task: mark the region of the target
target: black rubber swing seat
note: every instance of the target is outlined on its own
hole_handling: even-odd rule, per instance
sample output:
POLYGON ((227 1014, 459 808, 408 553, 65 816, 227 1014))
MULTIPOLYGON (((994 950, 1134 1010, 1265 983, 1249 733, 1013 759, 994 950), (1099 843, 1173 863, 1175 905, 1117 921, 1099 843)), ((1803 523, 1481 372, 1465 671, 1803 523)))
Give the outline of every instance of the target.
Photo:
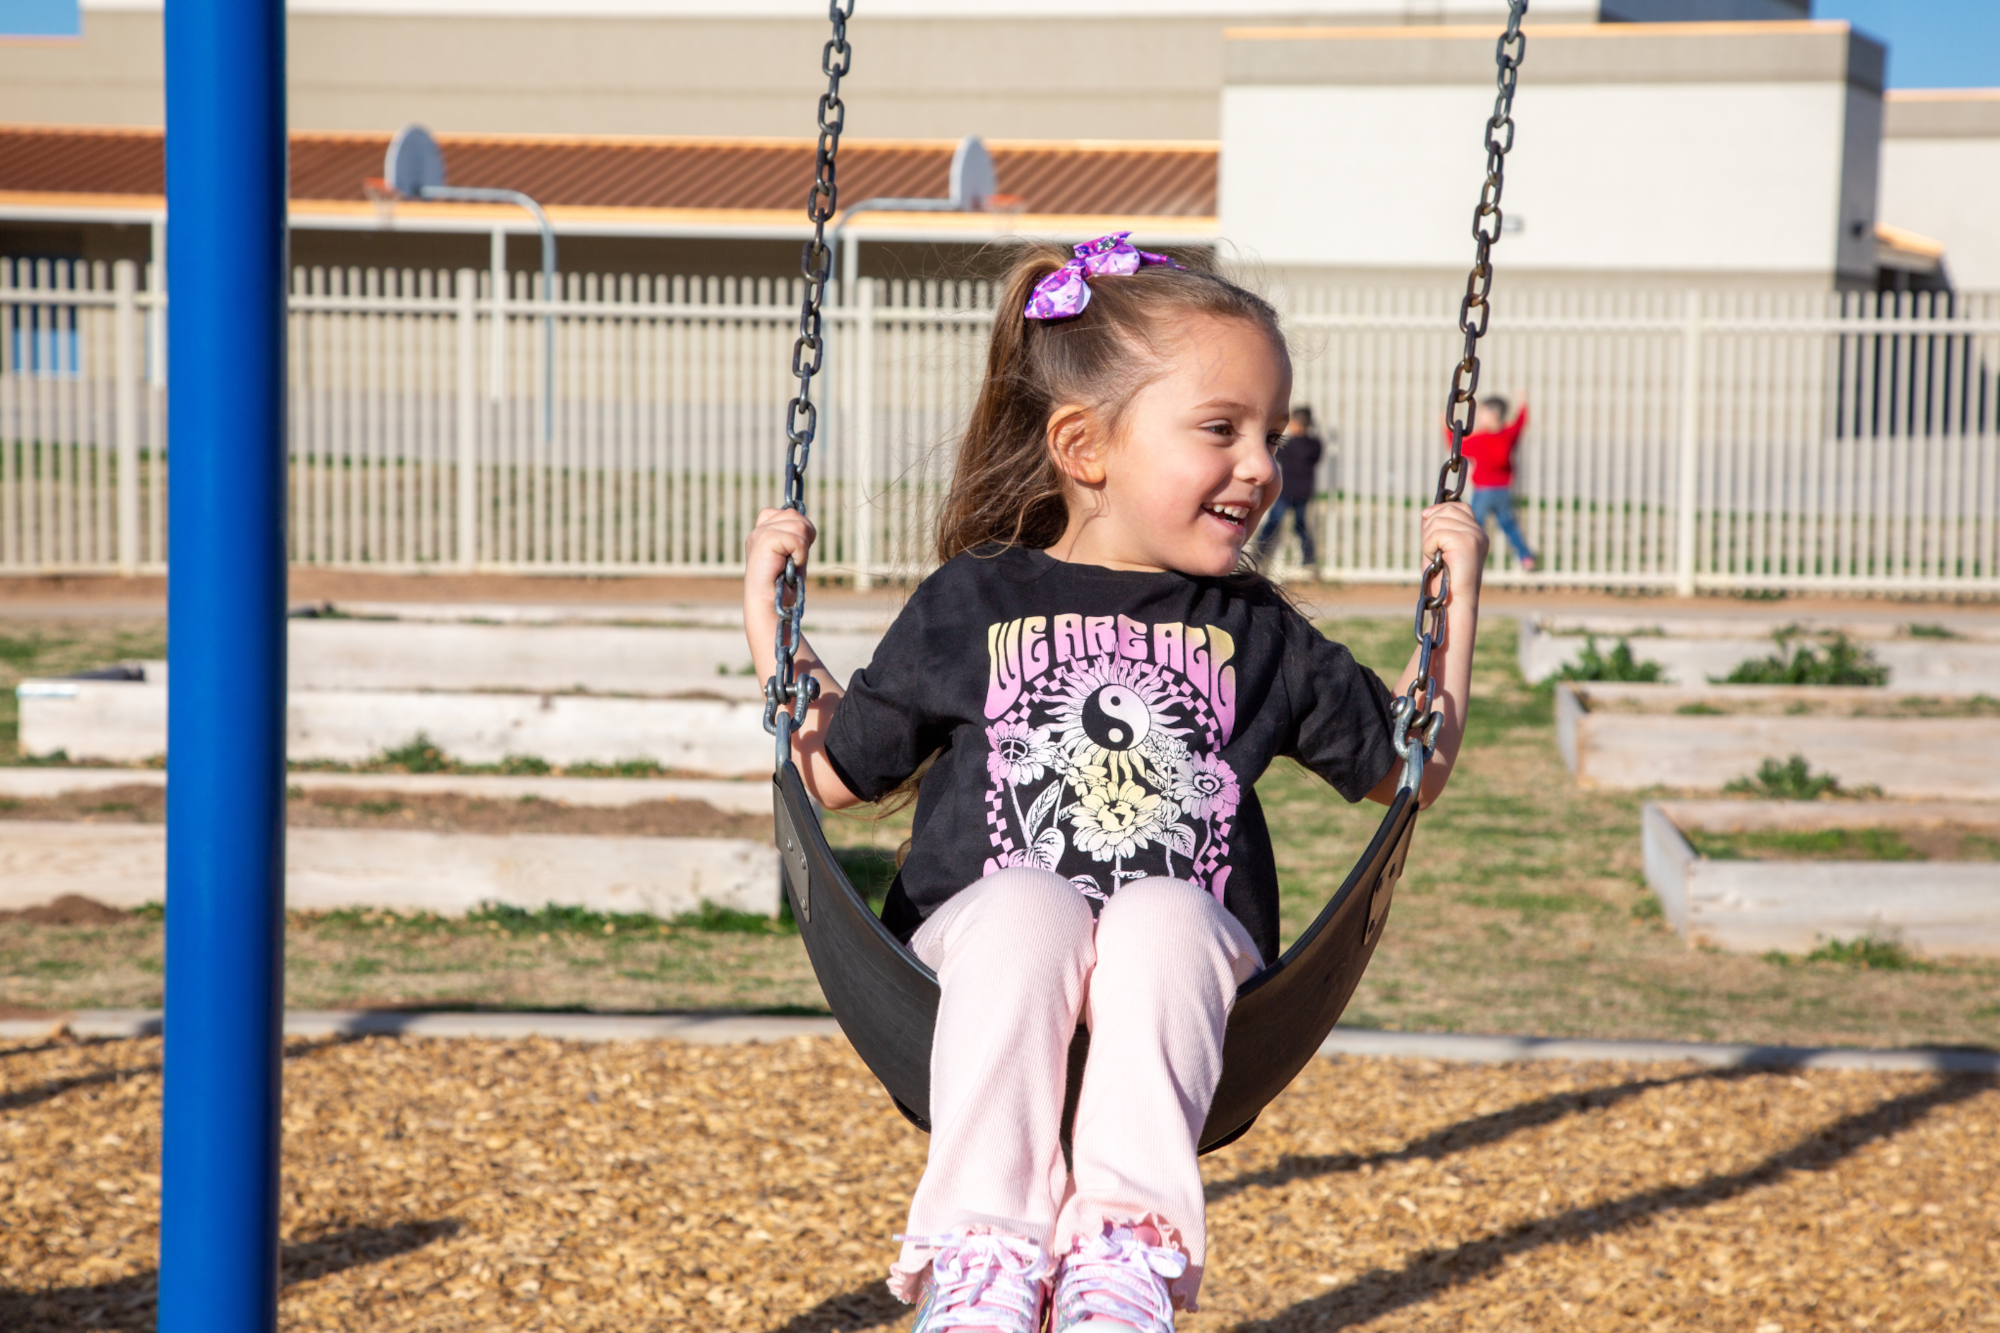
MULTIPOLYGON (((1242 983, 1227 1025, 1222 1074, 1199 1143, 1204 1153, 1235 1141, 1317 1053, 1356 988, 1378 941, 1406 858, 1418 810, 1412 791, 1400 790, 1357 864, 1309 927, 1280 958, 1242 983)), ((929 1062, 939 998, 937 977, 889 932, 847 878, 829 847, 795 764, 788 760, 774 780, 776 832, 786 893, 826 1001, 850 1042, 908 1119, 929 1131, 929 1062)), ((1080 1028, 1070 1051, 1068 1100, 1063 1123, 1069 1124, 1088 1043, 1088 1033, 1080 1028)))

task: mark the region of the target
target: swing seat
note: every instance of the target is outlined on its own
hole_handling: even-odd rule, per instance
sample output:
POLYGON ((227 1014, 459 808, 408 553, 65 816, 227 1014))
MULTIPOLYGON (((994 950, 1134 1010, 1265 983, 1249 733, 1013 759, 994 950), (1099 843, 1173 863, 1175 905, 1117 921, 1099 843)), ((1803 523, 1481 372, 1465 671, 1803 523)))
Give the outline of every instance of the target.
MULTIPOLYGON (((1243 982, 1227 1023, 1221 1077, 1198 1144, 1203 1154, 1235 1141, 1317 1053, 1355 989, 1381 936, 1396 883, 1402 874, 1418 809, 1413 791, 1399 790, 1362 856, 1310 926, 1280 958, 1243 982)), ((832 853, 796 765, 788 759, 774 781, 775 824, 785 891, 826 1002, 853 1046, 909 1121, 928 1132, 930 1055, 939 999, 937 976, 888 931, 845 875, 832 853)), ((1063 1124, 1066 1144, 1088 1044, 1088 1032, 1080 1027, 1069 1054, 1069 1077, 1063 1124)))

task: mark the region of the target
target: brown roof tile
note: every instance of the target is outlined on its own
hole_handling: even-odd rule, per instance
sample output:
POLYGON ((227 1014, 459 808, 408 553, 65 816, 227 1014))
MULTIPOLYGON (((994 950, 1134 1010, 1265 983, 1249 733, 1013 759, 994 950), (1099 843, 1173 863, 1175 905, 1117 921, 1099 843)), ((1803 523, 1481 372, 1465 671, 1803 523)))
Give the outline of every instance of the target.
MULTIPOLYGON (((700 209, 803 209, 813 167, 813 141, 466 135, 439 135, 453 184, 519 189, 552 206, 700 209)), ((1207 143, 990 142, 1001 192, 1019 197, 1028 211, 1043 214, 1207 217, 1216 214, 1217 148, 1207 143)), ((0 126, 0 191, 156 196, 165 190, 161 130, 0 126)), ((849 140, 840 150, 840 195, 850 203, 874 196, 941 197, 946 193, 952 142, 849 140)), ((298 132, 291 136, 292 198, 300 200, 360 201, 365 197, 363 181, 381 174, 387 134, 298 132)))

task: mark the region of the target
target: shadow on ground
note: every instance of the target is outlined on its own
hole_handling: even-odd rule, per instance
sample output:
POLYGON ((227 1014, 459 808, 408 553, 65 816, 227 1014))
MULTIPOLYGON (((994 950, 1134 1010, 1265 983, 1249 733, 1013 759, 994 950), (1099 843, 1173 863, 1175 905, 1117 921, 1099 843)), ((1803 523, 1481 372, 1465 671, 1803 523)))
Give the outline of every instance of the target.
MULTIPOLYGON (((1293 1305, 1270 1319, 1239 1323, 1229 1333, 1284 1333, 1311 1328, 1318 1333, 1360 1325, 1491 1273, 1511 1258, 1553 1245, 1567 1245, 1623 1230, 1659 1214, 1709 1206, 1781 1180, 1792 1173, 1826 1170, 1872 1142, 1892 1137, 1938 1109, 1976 1096, 2000 1084, 1992 1075, 1943 1076, 1925 1090, 1890 1099, 1844 1118, 1745 1170, 1713 1176, 1684 1186, 1661 1186, 1587 1208, 1571 1209, 1456 1246, 1420 1253, 1401 1269, 1371 1271, 1324 1295, 1293 1305)), ((1396 1153, 1290 1161, 1271 1171, 1219 1183, 1210 1193, 1359 1168, 1362 1162, 1441 1156, 1550 1121, 1590 1105, 1602 1105, 1662 1083, 1709 1077, 1742 1077, 1745 1071, 1717 1071, 1673 1080, 1641 1081, 1529 1103, 1506 1113, 1478 1117, 1434 1134, 1396 1153)))
MULTIPOLYGON (((118 1333, 153 1333, 158 1273, 149 1270, 115 1281, 80 1287, 61 1287, 40 1291, 0 1288, 0 1328, 10 1333, 73 1333, 77 1330, 112 1330, 118 1333)), ((389 1259, 457 1234, 462 1225, 454 1218, 376 1226, 351 1227, 286 1244, 281 1251, 281 1283, 289 1285, 389 1259)))

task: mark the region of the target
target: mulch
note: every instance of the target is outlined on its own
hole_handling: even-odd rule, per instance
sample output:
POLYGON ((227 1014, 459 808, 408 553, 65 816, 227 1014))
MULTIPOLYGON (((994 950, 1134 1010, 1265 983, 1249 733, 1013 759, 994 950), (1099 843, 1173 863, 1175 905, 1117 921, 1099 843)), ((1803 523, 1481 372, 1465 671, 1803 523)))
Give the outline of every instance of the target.
MULTIPOLYGON (((1245 1140, 1206 1159, 1212 1239, 1203 1313, 1182 1318, 1181 1329, 1542 1330, 1938 1330, 2000 1326, 2000 1085, 1986 1077, 1589 1065, 1447 1066, 1421 1061, 1316 1061, 1245 1140)), ((842 1042, 821 1039, 752 1047, 376 1039, 290 1044, 285 1068, 282 1328, 289 1330, 729 1330, 812 1333, 903 1325, 908 1316, 879 1283, 925 1149, 842 1042)), ((55 1038, 0 1046, 0 1327, 14 1333, 151 1328, 157 1242, 159 1041, 81 1043, 55 1038)))
MULTIPOLYGON (((413 793, 370 790, 311 791, 293 786, 287 802, 287 824, 293 827, 392 829, 418 829, 442 832, 495 833, 520 832, 596 835, 748 838, 767 843, 771 836, 770 816, 729 813, 699 800, 658 800, 620 807, 577 806, 533 797, 504 800, 486 799, 454 793, 413 793)), ((137 823, 164 823, 166 802, 164 787, 131 785, 45 798, 0 799, 0 820, 137 823)))

